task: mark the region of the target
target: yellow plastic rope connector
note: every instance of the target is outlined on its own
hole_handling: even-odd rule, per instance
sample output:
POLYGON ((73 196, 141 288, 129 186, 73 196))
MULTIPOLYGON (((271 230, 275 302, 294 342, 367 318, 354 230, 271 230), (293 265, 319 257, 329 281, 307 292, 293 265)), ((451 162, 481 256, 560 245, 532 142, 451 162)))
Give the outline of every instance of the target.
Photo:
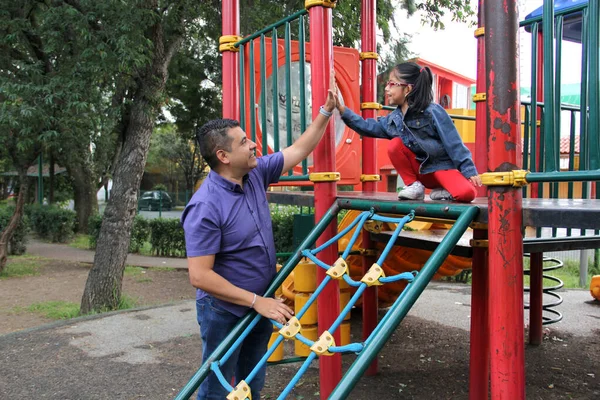
POLYGON ((360 52, 359 55, 359 59, 362 61, 366 59, 373 59, 378 60, 379 56, 378 53, 374 52, 360 52))
POLYGON ((474 248, 488 248, 489 246, 489 240, 485 239, 471 239, 470 242, 470 246, 474 248))
POLYGON ((485 27, 479 27, 474 31, 474 35, 476 38, 479 37, 484 36, 485 32, 485 27))
POLYGON ((329 268, 326 272, 327 275, 334 279, 342 279, 344 274, 346 274, 348 270, 348 266, 344 259, 340 257, 334 263, 331 268, 329 268))
POLYGON ((300 331, 302 327, 300 322, 299 321, 296 317, 292 317, 279 331, 279 333, 287 339, 290 339, 296 336, 300 331))
POLYGON ((366 174, 362 174, 360 177, 360 181, 363 182, 374 182, 381 181, 381 176, 377 174, 370 174, 372 175, 366 174))
POLYGON ((329 8, 335 8, 337 0, 306 0, 305 3, 305 9, 309 10, 308 9, 315 6, 321 6, 329 8))
POLYGON ((236 42, 237 42, 243 38, 241 36, 233 35, 224 35, 219 38, 219 51, 222 52, 226 51, 239 52, 239 48, 234 46, 236 42))
POLYGON ((475 102, 481 102, 486 101, 486 93, 475 93, 472 98, 472 101, 475 102))
POLYGON ((243 380, 239 382, 239 383, 234 390, 227 395, 226 399, 229 400, 243 400, 247 398, 251 400, 252 400, 251 391, 249 385, 243 380))
POLYGON ((363 277, 360 281, 364 283, 368 285, 366 286, 383 285, 378 279, 386 276, 382 268, 376 263, 374 263, 367 273, 363 277))
POLYGON ((384 107, 380 104, 375 102, 363 102, 365 103, 361 103, 361 105, 360 109, 363 110, 373 109, 376 110, 380 110, 384 107))
POLYGON ((322 172, 320 173, 313 173, 309 174, 309 180, 312 182, 330 182, 339 181, 341 177, 339 172, 322 172))
POLYGON ((497 172, 490 172, 481 174, 481 179, 483 184, 489 186, 506 186, 521 187, 527 185, 528 183, 526 179, 526 175, 530 172, 525 170, 513 170, 515 171, 497 172))
POLYGON ((330 355, 333 353, 329 353, 328 350, 330 347, 335 346, 335 342, 333 336, 328 331, 324 331, 317 341, 310 347, 311 351, 319 355, 330 355))
POLYGON ((383 224, 384 223, 380 221, 368 220, 370 221, 366 221, 363 227, 366 231, 373 233, 380 233, 382 229, 383 224))

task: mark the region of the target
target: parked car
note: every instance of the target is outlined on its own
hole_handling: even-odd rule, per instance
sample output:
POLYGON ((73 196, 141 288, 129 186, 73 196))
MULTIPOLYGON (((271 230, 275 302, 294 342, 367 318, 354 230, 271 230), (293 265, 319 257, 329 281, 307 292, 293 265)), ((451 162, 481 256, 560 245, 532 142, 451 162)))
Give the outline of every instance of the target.
POLYGON ((162 211, 170 211, 172 208, 172 201, 168 193, 164 191, 148 191, 143 193, 141 197, 138 200, 138 210, 146 209, 149 211, 158 211, 161 206, 161 195, 162 197, 162 211))

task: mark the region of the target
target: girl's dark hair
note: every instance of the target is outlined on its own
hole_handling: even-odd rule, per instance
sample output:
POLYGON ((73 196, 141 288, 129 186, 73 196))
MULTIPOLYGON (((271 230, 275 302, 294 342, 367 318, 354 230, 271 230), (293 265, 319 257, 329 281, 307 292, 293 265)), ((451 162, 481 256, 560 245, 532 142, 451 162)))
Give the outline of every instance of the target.
POLYGON ((395 66, 393 70, 397 78, 413 86, 406 98, 409 105, 413 112, 423 112, 433 101, 433 76, 430 68, 426 66, 422 67, 413 62, 405 62, 395 66))
POLYGON ((201 127, 197 128, 196 133, 196 138, 199 145, 201 155, 207 162, 211 169, 215 169, 219 164, 219 160, 215 153, 219 150, 231 151, 231 144, 233 139, 227 135, 228 129, 239 127, 239 122, 231 119, 216 119, 208 122, 201 127))

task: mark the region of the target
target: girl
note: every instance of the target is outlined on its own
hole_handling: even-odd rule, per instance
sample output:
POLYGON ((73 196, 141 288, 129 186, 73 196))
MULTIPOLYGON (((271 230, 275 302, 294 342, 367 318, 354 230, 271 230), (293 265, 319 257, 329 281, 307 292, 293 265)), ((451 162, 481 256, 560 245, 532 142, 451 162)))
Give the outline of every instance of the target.
POLYGON ((377 119, 366 120, 337 101, 337 107, 345 124, 361 135, 376 138, 383 138, 391 140, 388 150, 389 157, 405 184, 398 192, 398 199, 423 200, 425 187, 432 189, 429 197, 433 200, 453 200, 461 202, 470 202, 476 197, 476 188, 482 185, 470 153, 462 141, 450 117, 440 105, 433 103, 432 74, 428 67, 422 67, 412 62, 405 62, 395 66, 391 73, 385 89, 390 104, 398 107, 388 115, 377 119))

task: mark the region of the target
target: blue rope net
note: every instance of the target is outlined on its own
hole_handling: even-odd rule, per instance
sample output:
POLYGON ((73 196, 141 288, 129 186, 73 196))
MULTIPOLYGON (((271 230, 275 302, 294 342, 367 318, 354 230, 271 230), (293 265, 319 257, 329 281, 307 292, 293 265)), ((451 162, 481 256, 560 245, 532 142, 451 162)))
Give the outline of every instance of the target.
POLYGON ((418 273, 417 271, 403 273, 392 276, 386 277, 381 266, 384 262, 405 224, 414 218, 414 212, 401 218, 388 217, 376 214, 373 210, 360 213, 348 226, 324 244, 313 250, 303 250, 302 255, 314 262, 317 266, 327 271, 325 277, 296 316, 283 325, 271 319, 271 323, 279 329, 279 335, 256 366, 244 380, 240 380, 235 388, 226 380, 220 369, 220 365, 224 364, 242 343, 263 316, 257 315, 221 359, 213 362, 211 368, 224 388, 229 391, 228 400, 240 400, 251 399, 250 385, 257 374, 280 344, 287 339, 293 339, 298 340, 310 348, 311 352, 297 372, 277 399, 285 399, 289 394, 307 370, 313 360, 320 356, 336 353, 352 353, 359 354, 378 334, 382 325, 387 319, 387 315, 382 319, 366 341, 359 343, 352 343, 342 346, 335 346, 333 335, 367 287, 403 280, 407 281, 408 285, 395 302, 401 301, 418 273), (326 286, 332 279, 343 280, 349 285, 356 288, 355 293, 330 327, 315 341, 306 338, 300 332, 302 327, 299 321, 315 301, 326 286), (378 259, 360 281, 353 280, 350 276, 348 266, 345 261, 358 237, 363 227, 367 221, 377 221, 397 224, 396 228, 378 259), (354 228, 354 232, 345 250, 333 265, 329 265, 318 259, 316 255, 328 247, 335 243, 354 228))

